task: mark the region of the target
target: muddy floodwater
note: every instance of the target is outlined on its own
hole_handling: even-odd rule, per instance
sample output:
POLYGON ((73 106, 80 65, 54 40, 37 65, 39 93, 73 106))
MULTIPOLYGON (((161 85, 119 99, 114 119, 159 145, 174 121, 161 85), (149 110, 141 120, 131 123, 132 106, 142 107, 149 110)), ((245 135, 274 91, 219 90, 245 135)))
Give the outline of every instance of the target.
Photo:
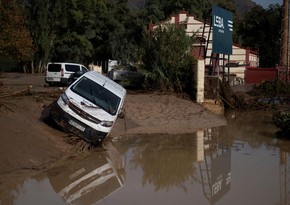
POLYGON ((117 205, 175 205, 179 204, 186 205, 207 205, 211 204, 224 205, 290 205, 290 141, 279 139, 275 137, 276 128, 272 123, 271 119, 272 115, 264 110, 259 112, 227 113, 228 122, 227 126, 201 130, 196 133, 170 136, 164 135, 131 136, 113 139, 106 144, 105 150, 95 150, 90 152, 89 156, 74 157, 42 174, 32 178, 28 178, 23 182, 19 184, 16 190, 7 190, 7 198, 1 204, 29 205, 33 204, 50 205, 77 204, 88 205, 92 204, 117 205))

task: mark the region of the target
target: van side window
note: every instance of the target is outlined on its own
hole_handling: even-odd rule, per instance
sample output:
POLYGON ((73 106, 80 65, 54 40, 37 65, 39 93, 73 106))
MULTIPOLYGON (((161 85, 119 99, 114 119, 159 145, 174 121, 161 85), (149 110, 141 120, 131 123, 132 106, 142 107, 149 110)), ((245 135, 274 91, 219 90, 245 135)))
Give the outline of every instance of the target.
POLYGON ((49 64, 48 67, 48 71, 51 72, 60 72, 61 68, 61 64, 49 64))
POLYGON ((79 71, 80 70, 80 66, 78 65, 72 65, 66 64, 65 67, 66 71, 75 72, 79 71))

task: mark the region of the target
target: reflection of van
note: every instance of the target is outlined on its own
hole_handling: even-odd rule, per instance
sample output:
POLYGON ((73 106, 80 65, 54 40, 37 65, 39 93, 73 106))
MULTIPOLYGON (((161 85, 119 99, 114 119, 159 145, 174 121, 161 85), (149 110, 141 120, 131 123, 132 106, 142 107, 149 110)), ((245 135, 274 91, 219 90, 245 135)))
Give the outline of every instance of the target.
POLYGON ((51 116, 54 121, 64 129, 73 133, 93 144, 100 145, 110 132, 118 116, 121 112, 125 98, 126 90, 120 85, 103 75, 95 71, 89 71, 84 74, 69 86, 56 102, 51 111, 51 116))
POLYGON ((97 204, 108 197, 109 197, 123 187, 125 179, 125 164, 119 153, 112 144, 107 147, 105 147, 106 151, 91 152, 91 157, 81 158, 81 160, 77 159, 67 161, 65 165, 60 165, 59 167, 55 167, 48 172, 49 180, 53 188, 62 198, 67 204, 97 204))
POLYGON ((69 84, 69 79, 72 74, 78 72, 84 73, 88 71, 88 69, 84 66, 80 64, 68 63, 55 62, 51 62, 47 64, 46 73, 45 82, 49 84, 59 83, 60 84, 69 84))

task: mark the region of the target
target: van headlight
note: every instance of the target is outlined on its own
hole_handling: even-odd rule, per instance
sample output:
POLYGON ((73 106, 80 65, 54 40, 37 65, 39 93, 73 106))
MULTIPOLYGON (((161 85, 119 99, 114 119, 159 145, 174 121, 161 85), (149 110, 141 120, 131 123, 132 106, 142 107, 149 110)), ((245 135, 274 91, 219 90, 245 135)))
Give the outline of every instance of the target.
POLYGON ((103 121, 99 124, 105 127, 112 127, 113 125, 113 121, 103 121))
POLYGON ((65 93, 62 93, 60 97, 65 104, 68 105, 69 103, 69 99, 65 93))

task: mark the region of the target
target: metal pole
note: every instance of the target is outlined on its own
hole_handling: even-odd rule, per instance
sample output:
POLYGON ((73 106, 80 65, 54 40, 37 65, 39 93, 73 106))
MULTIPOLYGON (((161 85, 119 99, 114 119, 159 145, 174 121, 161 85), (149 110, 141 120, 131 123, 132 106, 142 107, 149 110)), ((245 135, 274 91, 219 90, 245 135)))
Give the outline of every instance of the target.
POLYGON ((290 29, 289 31, 290 27, 289 14, 290 13, 289 10, 289 0, 287 0, 287 4, 288 8, 287 7, 288 11, 288 14, 286 18, 287 18, 288 25, 287 36, 287 58, 286 73, 286 83, 288 83, 288 81, 289 73, 288 75, 289 69, 289 40, 290 34, 289 36, 290 29))
POLYGON ((225 83, 225 54, 223 54, 223 69, 222 82, 225 83))
POLYGON ((230 55, 228 55, 228 83, 230 86, 230 55))
POLYGON ((286 57, 286 80, 285 78, 287 84, 288 80, 288 73, 289 59, 289 33, 288 35, 289 31, 287 34, 287 47, 286 54, 287 52, 286 57))

